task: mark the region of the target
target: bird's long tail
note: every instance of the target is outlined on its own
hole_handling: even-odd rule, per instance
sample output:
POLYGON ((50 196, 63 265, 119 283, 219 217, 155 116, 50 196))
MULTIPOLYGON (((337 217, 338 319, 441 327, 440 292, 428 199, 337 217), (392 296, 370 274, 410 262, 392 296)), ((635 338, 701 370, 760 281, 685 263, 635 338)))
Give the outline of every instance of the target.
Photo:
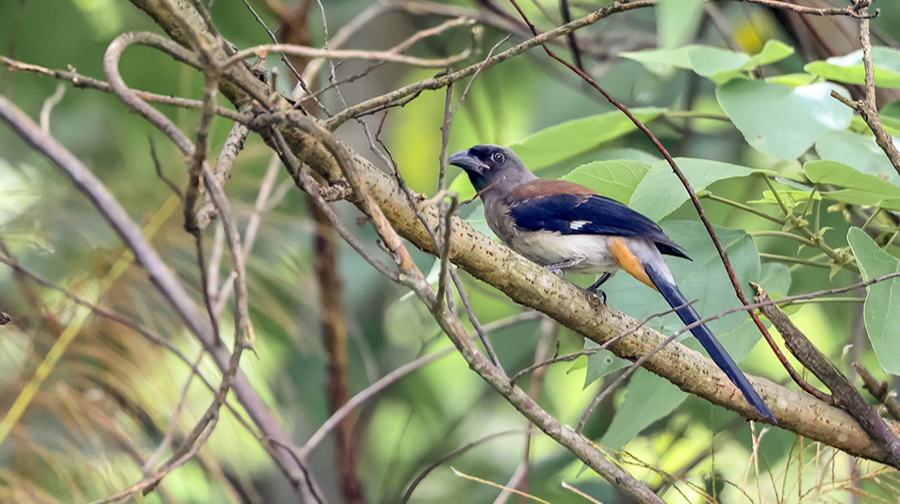
MULTIPOLYGON (((762 416, 775 421, 775 417, 744 374, 710 330, 704 323, 695 327, 691 331, 707 352, 712 359, 741 391, 746 399, 762 416)), ((645 265, 645 270, 649 278, 671 307, 675 308, 681 306, 676 312, 686 326, 701 320, 695 309, 691 306, 686 306, 687 300, 680 290, 662 274, 653 267, 645 265)))

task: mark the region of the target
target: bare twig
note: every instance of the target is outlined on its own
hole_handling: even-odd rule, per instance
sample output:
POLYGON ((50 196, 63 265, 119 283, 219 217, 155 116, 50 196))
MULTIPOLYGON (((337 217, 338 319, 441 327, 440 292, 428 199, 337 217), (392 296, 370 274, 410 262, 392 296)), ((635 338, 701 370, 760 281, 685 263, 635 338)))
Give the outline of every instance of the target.
POLYGON ((406 504, 417 487, 433 470, 450 461, 464 454, 473 448, 497 438, 510 435, 523 434, 524 432, 520 430, 510 430, 492 434, 467 444, 442 457, 430 465, 419 474, 411 483, 400 502, 400 504, 406 504))
MULTIPOLYGON (((0 60, 9 71, 35 73, 70 82, 77 88, 84 88, 97 90, 108 93, 113 93, 112 87, 106 82, 82 75, 73 70, 54 70, 43 67, 14 60, 4 55, 0 55, 0 60)), ((201 101, 178 97, 174 97, 136 90, 135 92, 141 99, 173 106, 185 108, 199 108, 204 105, 201 101)), ((246 122, 251 118, 225 108, 216 106, 214 110, 216 114, 237 122, 246 122)))
POLYGON ((886 382, 876 380, 869 370, 859 363, 852 364, 863 381, 865 389, 874 397, 885 406, 885 408, 894 419, 900 420, 900 401, 897 397, 896 392, 890 392, 886 382))
POLYGON ((40 115, 40 120, 41 130, 46 134, 50 134, 50 115, 53 109, 62 99, 65 94, 65 87, 61 82, 57 86, 56 91, 49 97, 45 101, 42 107, 40 115))
POLYGON ((520 54, 547 41, 557 38, 594 23, 613 14, 656 5, 654 0, 637 0, 630 2, 616 2, 609 6, 596 11, 563 26, 527 40, 513 47, 482 62, 475 64, 453 73, 411 84, 377 97, 371 98, 340 112, 325 123, 327 128, 333 130, 349 119, 360 116, 370 111, 426 90, 439 89, 473 74, 483 68, 487 68, 520 54))
POLYGON ((358 59, 390 62, 424 68, 444 68, 465 60, 471 56, 480 37, 480 31, 473 28, 473 43, 466 49, 458 55, 439 59, 429 59, 403 55, 390 51, 340 50, 329 50, 286 44, 273 44, 257 46, 240 51, 222 63, 222 68, 226 69, 238 61, 260 54, 264 54, 268 52, 275 52, 312 58, 347 59, 358 59))

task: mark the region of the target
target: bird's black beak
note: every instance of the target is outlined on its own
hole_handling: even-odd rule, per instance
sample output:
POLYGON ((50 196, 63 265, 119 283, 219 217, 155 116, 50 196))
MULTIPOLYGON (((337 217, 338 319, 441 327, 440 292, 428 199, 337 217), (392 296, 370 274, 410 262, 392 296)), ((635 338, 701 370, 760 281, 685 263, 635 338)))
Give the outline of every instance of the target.
POLYGON ((469 151, 460 151, 450 156, 448 163, 459 167, 466 171, 481 174, 485 168, 489 167, 477 158, 469 153, 469 151))

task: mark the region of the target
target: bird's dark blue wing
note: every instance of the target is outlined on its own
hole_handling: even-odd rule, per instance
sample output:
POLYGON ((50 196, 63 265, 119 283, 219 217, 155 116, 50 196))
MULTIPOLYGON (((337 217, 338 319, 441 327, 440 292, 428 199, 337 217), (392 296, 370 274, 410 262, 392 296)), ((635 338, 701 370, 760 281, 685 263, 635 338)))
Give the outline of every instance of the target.
POLYGON ((689 258, 684 250, 666 235, 655 222, 638 212, 619 202, 597 194, 563 194, 549 194, 511 201, 509 213, 518 227, 531 231, 545 230, 558 232, 562 234, 593 234, 630 237, 638 237, 650 240, 656 244, 661 253, 689 258))

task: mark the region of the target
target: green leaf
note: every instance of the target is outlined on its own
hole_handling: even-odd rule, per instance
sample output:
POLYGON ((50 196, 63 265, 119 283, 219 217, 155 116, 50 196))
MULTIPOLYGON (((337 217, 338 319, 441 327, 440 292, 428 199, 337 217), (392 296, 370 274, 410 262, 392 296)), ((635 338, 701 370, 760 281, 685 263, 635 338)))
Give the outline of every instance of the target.
POLYGON ((476 192, 465 172, 461 172, 452 181, 448 188, 449 191, 453 191, 458 193, 458 201, 462 202, 476 196, 476 192))
POLYGON ((900 200, 900 187, 879 177, 863 173, 849 166, 838 162, 826 160, 805 163, 804 169, 809 180, 816 183, 838 186, 846 189, 824 192, 823 196, 835 200, 853 204, 881 206, 888 209, 896 209, 900 200))
POLYGON ((765 78, 765 82, 786 84, 795 87, 811 84, 819 77, 806 73, 793 73, 791 74, 778 75, 765 78))
MULTIPOLYGON (((875 142, 873 137, 861 135, 847 131, 832 131, 822 134, 816 142, 816 151, 822 159, 836 161, 852 167, 862 172, 890 181, 896 185, 900 185, 900 177, 885 154, 875 142)), ((894 139, 894 144, 900 147, 900 140, 894 139)))
POLYGON ((761 51, 750 58, 750 60, 740 69, 746 71, 751 71, 760 66, 774 63, 782 60, 794 54, 794 48, 780 41, 773 39, 769 39, 765 44, 761 51))
POLYGON ((671 383, 643 369, 639 369, 635 372, 628 385, 625 398, 608 429, 599 442, 603 446, 613 450, 620 449, 633 439, 643 430, 659 419, 665 417, 673 411, 687 398, 687 394, 671 383))
MULTIPOLYGON (((509 146, 531 170, 535 171, 571 158, 595 148, 604 143, 634 131, 636 127, 629 118, 618 110, 616 111, 573 120, 558 124, 539 131, 509 146)), ((661 108, 639 108, 630 110, 641 122, 647 123, 659 117, 666 110, 661 108)))
MULTIPOLYGON (((666 161, 662 160, 653 165, 638 185, 629 203, 632 208, 657 221, 668 215, 689 199, 688 194, 666 161)), ((754 171, 747 167, 703 159, 689 158, 676 158, 677 164, 696 192, 702 190, 714 182, 726 179, 751 175, 754 171)))
POLYGON ((562 179, 580 184, 592 189, 605 196, 627 204, 638 184, 650 169, 648 164, 630 160, 610 160, 608 161, 598 161, 581 165, 562 177, 562 179))
MULTIPOLYGON (((865 71, 862 59, 862 50, 860 49, 844 56, 836 56, 823 61, 810 62, 804 67, 805 71, 827 79, 854 84, 865 84, 865 71)), ((900 51, 891 48, 880 46, 873 46, 873 56, 875 85, 879 87, 894 88, 900 88, 900 51)))
MULTIPOLYGON (((869 285, 864 306, 864 317, 867 333, 880 364, 890 374, 900 374, 900 277, 869 285)), ((847 239, 857 259, 863 279, 869 280, 900 271, 900 260, 881 250, 873 240, 861 229, 853 227, 848 231, 847 239)))
MULTIPOLYGON (((702 317, 716 314, 740 305, 720 258, 702 223, 685 221, 670 221, 662 224, 663 231, 676 242, 686 249, 692 261, 667 256, 667 262, 680 289, 689 301, 698 300, 692 305, 702 317)), ((603 286, 609 303, 639 320, 643 320, 653 315, 671 309, 662 297, 626 274, 617 274, 603 286)), ((750 236, 743 230, 714 227, 716 232, 731 261, 740 285, 747 286, 750 281, 758 281, 760 273, 760 262, 756 247, 750 236)), ((746 338, 738 338, 736 331, 747 318, 746 313, 734 313, 717 320, 711 321, 708 325, 737 362, 741 360, 758 339, 759 332, 748 332, 746 338)), ((648 326, 670 335, 685 326, 674 313, 649 320, 648 326)), ((688 334, 685 344, 700 349, 699 344, 688 334)))
POLYGON ((722 72, 738 70, 744 67, 752 59, 749 55, 708 46, 694 46, 688 54, 692 69, 699 75, 709 77, 722 72))
POLYGON ((620 56, 642 63, 651 71, 664 74, 667 67, 674 67, 691 70, 699 75, 723 82, 733 77, 739 76, 741 72, 749 72, 760 66, 778 61, 793 54, 793 49, 785 44, 771 39, 765 45, 760 53, 752 56, 711 46, 695 45, 689 45, 675 49, 661 49, 619 53, 620 56))
POLYGON ((759 151, 784 159, 795 159, 805 152, 821 134, 827 131, 846 129, 852 118, 852 111, 829 95, 833 89, 846 95, 844 88, 828 83, 820 83, 797 87, 753 80, 735 79, 717 88, 716 93, 719 103, 749 144, 759 151))
MULTIPOLYGON (((602 349, 596 353, 587 356, 587 367, 584 386, 585 388, 598 379, 608 374, 631 365, 631 361, 620 358, 608 350, 602 349)), ((599 346, 595 344, 591 346, 599 346)))
POLYGON ((700 24, 704 0, 659 0, 656 10, 659 45, 665 48, 672 48, 683 44, 693 38, 700 24))
POLYGON ((762 265, 759 283, 770 295, 785 295, 789 291, 792 281, 790 270, 787 265, 779 262, 769 262, 762 265))

